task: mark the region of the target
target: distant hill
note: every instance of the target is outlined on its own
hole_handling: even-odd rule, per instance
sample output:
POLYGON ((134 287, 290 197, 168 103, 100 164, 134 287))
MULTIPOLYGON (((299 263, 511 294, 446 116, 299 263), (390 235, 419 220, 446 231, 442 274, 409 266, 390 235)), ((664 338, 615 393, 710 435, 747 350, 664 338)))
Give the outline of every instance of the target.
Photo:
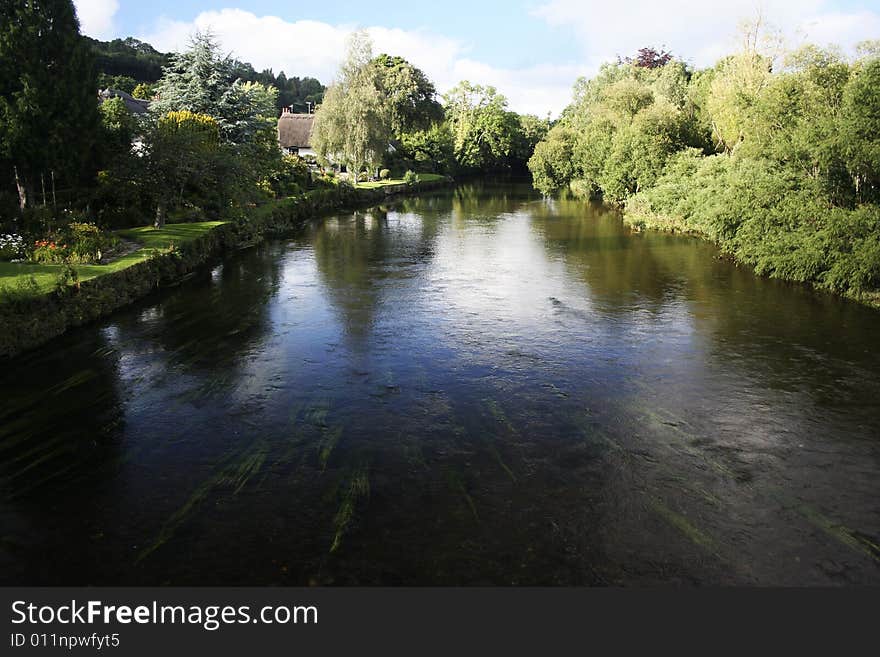
MULTIPOLYGON (((131 37, 105 42, 83 36, 92 47, 95 59, 99 86, 103 88, 110 87, 131 94, 138 83, 153 83, 160 79, 163 67, 170 63, 170 54, 160 52, 147 43, 131 37)), ((250 63, 237 61, 237 74, 242 80, 258 82, 276 87, 279 91, 278 106, 279 114, 282 107, 293 107, 295 112, 306 112, 309 105, 313 109, 323 98, 325 86, 313 77, 287 77, 283 71, 276 76, 270 68, 258 73, 250 63)))
POLYGON ((149 44, 132 37, 104 42, 87 37, 83 37, 92 45, 98 72, 110 76, 122 76, 131 78, 138 82, 155 82, 162 76, 162 67, 169 63, 170 56, 155 49, 149 44))

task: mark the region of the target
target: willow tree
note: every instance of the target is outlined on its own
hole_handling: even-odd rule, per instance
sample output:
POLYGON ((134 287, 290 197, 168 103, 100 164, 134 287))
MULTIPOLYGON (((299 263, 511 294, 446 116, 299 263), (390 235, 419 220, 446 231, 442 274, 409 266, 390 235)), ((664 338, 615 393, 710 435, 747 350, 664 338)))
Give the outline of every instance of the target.
POLYGON ((328 89, 316 114, 312 141, 319 158, 326 163, 332 163, 346 166, 356 176, 368 166, 373 167, 379 164, 389 142, 391 126, 386 116, 385 107, 376 82, 376 70, 372 64, 372 45, 365 32, 359 31, 352 34, 348 42, 347 55, 341 66, 334 83, 328 89))

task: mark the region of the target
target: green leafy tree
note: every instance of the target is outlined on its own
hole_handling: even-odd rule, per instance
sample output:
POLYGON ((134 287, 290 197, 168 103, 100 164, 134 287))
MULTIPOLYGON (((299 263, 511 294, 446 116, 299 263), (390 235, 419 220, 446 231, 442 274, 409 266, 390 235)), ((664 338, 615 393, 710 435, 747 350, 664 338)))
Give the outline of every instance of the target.
POLYGON ((466 170, 480 170, 484 171, 506 167, 513 148, 514 136, 518 128, 517 116, 507 110, 507 99, 493 87, 474 85, 467 81, 463 81, 444 95, 446 117, 453 136, 454 153, 458 166, 466 170))
POLYGON ((137 81, 154 82, 161 77, 163 68, 168 62, 168 55, 158 52, 149 44, 132 37, 103 42, 88 37, 84 37, 94 56, 97 70, 108 77, 121 76, 127 77, 137 81))
POLYGON ((82 38, 72 2, 68 0, 5 0, 0 7, 0 166, 7 185, 16 182, 21 209, 36 202, 35 192, 42 177, 53 175, 63 185, 70 188, 88 180, 94 170, 95 148, 100 131, 100 119, 95 98, 96 78, 89 48, 82 38))
POLYGON ((856 192, 863 199, 876 198, 880 184, 880 58, 874 58, 859 66, 844 90, 840 122, 841 135, 844 146, 847 168, 852 177, 856 192))
POLYGON ((181 203, 187 188, 194 185, 203 188, 217 181, 212 174, 220 143, 220 134, 218 122, 211 116, 183 110, 165 113, 155 122, 145 136, 144 149, 142 155, 144 164, 143 175, 146 187, 154 198, 156 209, 154 225, 158 228, 164 226, 169 206, 181 203))
POLYGON ((189 187, 202 204, 206 203, 207 184, 193 184, 194 174, 182 175, 180 171, 197 172, 207 180, 216 180, 214 195, 208 205, 219 213, 227 211, 231 205, 241 205, 258 197, 260 188, 269 186, 268 177, 280 166, 281 155, 275 133, 277 89, 254 81, 243 81, 236 75, 241 65, 221 52, 219 44, 210 33, 195 33, 187 51, 175 54, 155 88, 157 98, 150 105, 152 129, 147 131, 151 137, 151 147, 147 152, 147 169, 154 179, 174 177, 187 182, 178 187, 178 197, 158 199, 157 217, 165 216, 161 204, 181 203, 189 187), (180 112, 209 117, 213 120, 218 132, 219 147, 207 154, 196 139, 187 136, 186 130, 170 139, 164 134, 161 125, 164 117, 180 112), (172 166, 174 149, 179 149, 181 170, 172 166))
POLYGON ((400 137, 403 148, 416 164, 419 170, 434 171, 444 173, 452 173, 455 169, 454 145, 452 133, 447 122, 433 124, 428 130, 419 130, 402 134, 400 137))
POLYGON ((742 156, 770 158, 780 163, 798 168, 807 176, 822 183, 828 194, 841 201, 847 198, 850 180, 846 172, 841 149, 837 118, 840 113, 844 90, 849 76, 849 67, 840 54, 833 50, 806 46, 786 56, 786 72, 773 76, 755 99, 740 148, 742 156))
POLYGON ((518 126, 514 135, 511 153, 511 165, 519 169, 525 169, 537 146, 546 136, 550 128, 550 121, 533 115, 517 115, 518 126))
POLYGON ((756 20, 744 22, 740 27, 742 45, 738 52, 722 60, 716 65, 707 106, 712 122, 714 136, 720 148, 729 153, 744 140, 754 119, 759 98, 771 81, 774 64, 779 54, 779 36, 765 26, 759 16, 756 20))
POLYGON ((123 153, 127 155, 130 151, 133 138, 138 127, 137 122, 121 98, 116 97, 105 100, 100 106, 100 111, 103 130, 103 136, 102 145, 108 158, 111 159, 115 156, 123 153))
POLYGON ((149 100, 153 97, 154 93, 152 85, 145 83, 138 83, 132 91, 132 97, 143 100, 149 100))
POLYGON ((531 157, 528 162, 528 166, 533 178, 533 182, 536 189, 545 195, 549 195, 568 185, 571 180, 577 176, 574 164, 574 150, 577 137, 574 131, 562 124, 551 129, 546 138, 537 144, 531 157))
POLYGON ((377 90, 384 102, 388 120, 393 134, 400 135, 405 132, 416 130, 424 130, 443 118, 442 107, 436 99, 436 90, 433 84, 422 71, 401 57, 382 54, 372 60, 377 90))
POLYGON ((111 76, 104 73, 99 73, 97 82, 100 89, 111 89, 131 94, 134 90, 138 83, 135 79, 128 76, 116 75, 118 76, 111 76))

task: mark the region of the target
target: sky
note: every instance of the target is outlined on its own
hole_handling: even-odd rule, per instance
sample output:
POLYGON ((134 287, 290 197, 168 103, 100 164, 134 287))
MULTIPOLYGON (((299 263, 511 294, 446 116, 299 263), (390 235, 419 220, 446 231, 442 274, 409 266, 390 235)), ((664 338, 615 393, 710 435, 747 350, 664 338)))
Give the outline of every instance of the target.
POLYGON ((880 39, 880 0, 598 0, 461 0, 393 2, 332 0, 261 0, 246 2, 239 0, 74 0, 84 34, 101 39, 134 36, 163 51, 182 50, 191 32, 210 28, 219 38, 225 50, 259 70, 283 71, 289 76, 311 76, 330 84, 345 51, 346 36, 355 29, 366 29, 374 42, 374 51, 403 56, 428 74, 442 94, 464 78, 476 84, 493 85, 508 98, 510 108, 520 113, 557 116, 571 99, 571 87, 578 76, 595 74, 602 62, 633 54, 642 46, 663 47, 695 66, 708 66, 736 48, 738 23, 761 13, 767 23, 781 30, 789 46, 810 42, 820 45, 837 44, 848 53, 859 40, 880 39))

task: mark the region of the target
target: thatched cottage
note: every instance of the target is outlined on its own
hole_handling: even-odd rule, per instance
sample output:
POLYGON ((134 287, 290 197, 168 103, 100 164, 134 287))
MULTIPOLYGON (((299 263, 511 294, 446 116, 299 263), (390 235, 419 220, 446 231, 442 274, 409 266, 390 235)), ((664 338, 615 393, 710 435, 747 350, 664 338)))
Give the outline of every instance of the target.
POLYGON ((285 153, 303 156, 316 154, 312 148, 311 139, 315 115, 293 113, 285 107, 277 125, 279 146, 285 153))

